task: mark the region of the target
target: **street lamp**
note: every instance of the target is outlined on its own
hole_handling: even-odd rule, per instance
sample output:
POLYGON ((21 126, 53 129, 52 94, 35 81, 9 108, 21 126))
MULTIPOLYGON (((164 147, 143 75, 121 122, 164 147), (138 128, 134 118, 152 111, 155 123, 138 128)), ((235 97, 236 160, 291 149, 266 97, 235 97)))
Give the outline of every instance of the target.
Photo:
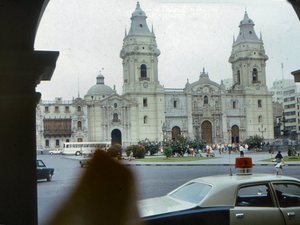
POLYGON ((262 124, 261 127, 258 127, 258 131, 261 132, 261 135, 264 140, 264 138, 263 133, 266 132, 266 128, 262 127, 264 126, 262 124))
POLYGON ((164 146, 166 139, 166 123, 164 122, 162 126, 163 136, 163 146, 164 146))
POLYGON ((199 151, 199 141, 200 137, 199 130, 199 125, 195 125, 196 132, 195 136, 196 140, 196 144, 197 152, 199 151))
POLYGON ((287 136, 288 132, 286 129, 285 123, 287 122, 286 117, 285 119, 284 111, 282 117, 281 123, 282 121, 282 131, 281 129, 283 137, 287 136))

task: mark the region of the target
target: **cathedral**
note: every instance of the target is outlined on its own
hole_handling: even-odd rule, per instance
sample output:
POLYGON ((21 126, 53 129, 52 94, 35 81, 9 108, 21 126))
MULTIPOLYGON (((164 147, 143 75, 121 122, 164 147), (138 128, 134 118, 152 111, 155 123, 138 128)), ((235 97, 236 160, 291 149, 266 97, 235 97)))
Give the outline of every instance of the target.
POLYGON ((259 135, 266 139, 274 139, 272 96, 267 89, 265 68, 268 57, 265 52, 262 38, 257 36, 254 29, 254 22, 248 16, 246 11, 239 25, 240 30, 238 36, 233 40, 232 49, 229 59, 232 69, 232 85, 228 88, 211 80, 204 68, 197 81, 191 83, 187 81, 184 88, 165 88, 159 83, 158 58, 160 54, 153 29, 151 31, 146 22, 147 17, 138 2, 131 18, 131 24, 129 32, 124 35, 123 46, 120 52, 123 68, 123 91, 122 95, 117 94, 115 90, 104 84, 104 76, 100 73, 97 77, 95 85, 90 88, 84 98, 87 106, 88 136, 89 141, 110 141, 127 146, 143 140, 155 141, 159 142, 165 140, 176 139, 179 135, 193 139, 199 138, 210 144, 223 143, 242 143, 248 136, 259 135))

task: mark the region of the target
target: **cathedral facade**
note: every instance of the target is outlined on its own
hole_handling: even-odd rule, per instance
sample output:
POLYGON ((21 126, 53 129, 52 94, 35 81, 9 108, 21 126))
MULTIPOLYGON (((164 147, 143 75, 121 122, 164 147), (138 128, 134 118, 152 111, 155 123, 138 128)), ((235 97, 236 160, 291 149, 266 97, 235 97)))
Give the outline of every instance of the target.
POLYGON ((266 62, 268 58, 265 52, 262 37, 258 38, 254 29, 254 24, 246 12, 243 19, 239 25, 240 31, 238 37, 233 39, 232 50, 229 58, 232 68, 232 75, 233 85, 227 90, 223 83, 219 84, 211 80, 204 68, 197 81, 191 83, 187 81, 184 88, 165 88, 159 83, 158 59, 160 52, 157 45, 154 32, 148 28, 146 21, 146 15, 137 2, 136 8, 132 14, 130 31, 125 35, 120 53, 123 67, 123 91, 122 95, 117 94, 115 90, 104 84, 104 75, 98 74, 96 84, 90 88, 84 98, 87 106, 88 136, 89 141, 110 141, 127 146, 143 140, 155 141, 159 142, 168 139, 175 139, 180 135, 193 139, 199 138, 210 144, 223 143, 242 143, 248 136, 259 135, 266 139, 274 139, 272 97, 266 86, 266 62))

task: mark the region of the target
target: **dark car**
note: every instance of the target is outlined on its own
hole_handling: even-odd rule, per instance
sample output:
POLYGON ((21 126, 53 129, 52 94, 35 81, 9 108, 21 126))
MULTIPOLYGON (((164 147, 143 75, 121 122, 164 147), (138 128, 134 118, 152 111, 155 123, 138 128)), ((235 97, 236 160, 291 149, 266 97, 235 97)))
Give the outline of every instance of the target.
POLYGON ((54 169, 52 168, 47 168, 45 164, 42 160, 36 160, 37 172, 37 180, 47 179, 45 180, 50 181, 52 180, 52 177, 54 173, 54 169))

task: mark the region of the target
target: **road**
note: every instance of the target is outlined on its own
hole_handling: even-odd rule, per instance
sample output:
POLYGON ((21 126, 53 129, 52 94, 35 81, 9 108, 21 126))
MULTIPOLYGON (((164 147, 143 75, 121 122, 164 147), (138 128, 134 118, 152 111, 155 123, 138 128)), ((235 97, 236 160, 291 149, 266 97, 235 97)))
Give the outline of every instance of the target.
MULTIPOLYGON (((230 167, 228 166, 128 166, 135 173, 138 190, 138 198, 141 199, 159 196, 163 195, 189 180, 198 177, 228 173, 229 175, 230 167)), ((60 155, 49 156, 51 155, 39 155, 38 158, 43 160, 47 166, 55 168, 55 174, 52 182, 40 181, 38 183, 38 214, 39 224, 43 225, 47 219, 62 203, 68 196, 78 181, 81 175, 86 169, 84 168, 80 168, 79 163, 77 160, 68 159, 60 155)), ((284 174, 290 176, 296 177, 300 180, 299 166, 289 166, 284 168, 284 174)), ((261 166, 253 168, 253 172, 275 173, 275 170, 273 166, 261 166)))

